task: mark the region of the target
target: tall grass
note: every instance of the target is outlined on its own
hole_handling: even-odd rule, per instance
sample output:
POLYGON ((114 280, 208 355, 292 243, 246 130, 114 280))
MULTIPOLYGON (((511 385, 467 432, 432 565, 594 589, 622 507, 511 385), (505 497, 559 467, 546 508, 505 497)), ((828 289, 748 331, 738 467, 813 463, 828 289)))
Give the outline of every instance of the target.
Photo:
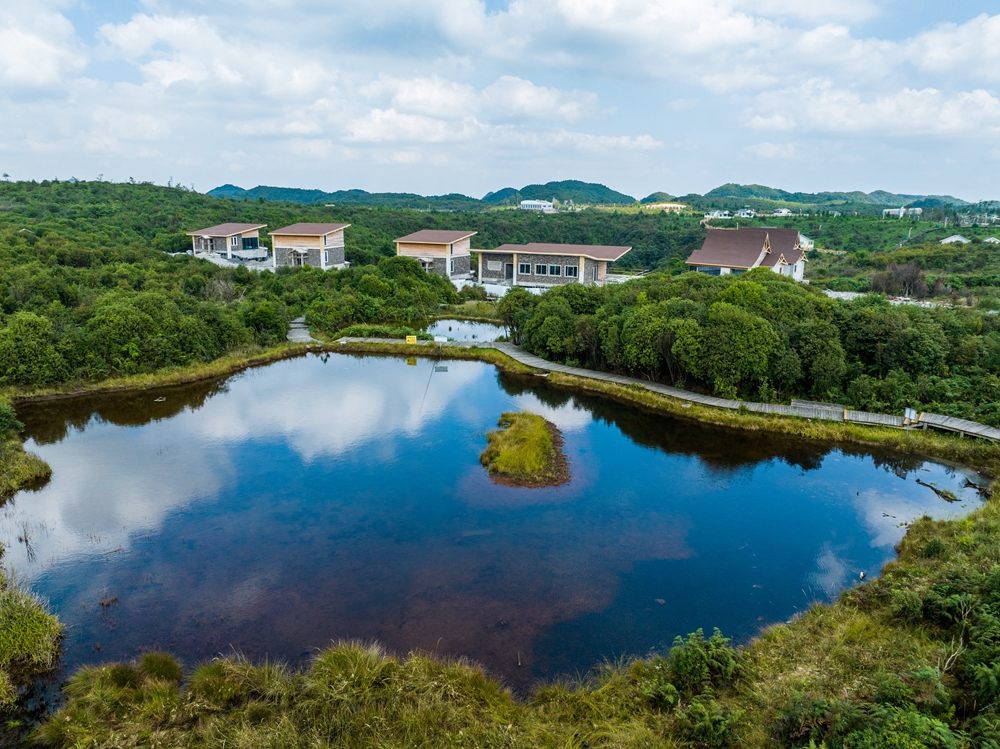
POLYGON ((0 439, 0 506, 8 498, 21 489, 30 486, 35 485, 48 479, 52 472, 50 466, 44 461, 38 457, 25 451, 19 438, 15 436, 8 436, 0 439))
POLYGON ((16 685, 52 668, 59 656, 62 629, 57 619, 47 612, 45 605, 17 578, 13 571, 0 569, 0 711, 12 706, 16 697, 16 685))
POLYGON ((549 468, 555 452, 552 433, 546 420, 540 416, 527 412, 504 412, 498 423, 499 429, 490 431, 487 435, 487 447, 480 457, 481 463, 492 472, 520 480, 528 480, 542 477, 549 468))

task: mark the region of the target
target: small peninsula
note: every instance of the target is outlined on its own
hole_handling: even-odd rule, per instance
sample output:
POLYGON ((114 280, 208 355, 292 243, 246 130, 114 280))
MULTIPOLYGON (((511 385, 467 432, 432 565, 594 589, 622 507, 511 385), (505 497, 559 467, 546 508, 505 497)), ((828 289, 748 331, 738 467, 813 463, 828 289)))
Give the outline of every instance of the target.
POLYGON ((569 463, 563 451, 563 438, 557 427, 540 416, 529 412, 504 412, 498 422, 498 428, 487 433, 487 447, 480 456, 481 463, 488 471, 494 483, 505 485, 534 488, 556 486, 569 482, 569 463))

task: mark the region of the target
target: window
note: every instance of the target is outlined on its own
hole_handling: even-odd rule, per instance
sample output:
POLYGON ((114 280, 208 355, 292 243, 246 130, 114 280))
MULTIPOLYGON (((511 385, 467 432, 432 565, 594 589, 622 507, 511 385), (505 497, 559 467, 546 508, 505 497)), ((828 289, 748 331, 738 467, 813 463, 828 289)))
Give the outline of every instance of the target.
POLYGON ((525 275, 531 275, 531 267, 530 263, 520 263, 518 267, 518 273, 525 275))
POLYGON ((454 261, 450 261, 450 272, 453 273, 455 268, 454 261))
POLYGON ((566 277, 571 278, 576 278, 578 275, 578 266, 566 266, 565 273, 566 277))
POLYGON ((328 264, 329 262, 329 254, 328 250, 324 250, 323 255, 323 260, 324 264, 328 264))
POLYGON ((324 247, 328 245, 328 235, 324 235, 323 238, 323 245, 324 247))
POLYGON ((488 270, 494 272, 498 272, 502 270, 502 262, 500 261, 488 260, 486 264, 488 270))
POLYGON ((535 264, 535 275, 543 276, 547 274, 547 266, 542 264, 535 264))
POLYGON ((712 276, 719 276, 721 273, 721 269, 717 267, 713 267, 697 266, 696 269, 698 272, 702 272, 712 276))
POLYGON ((549 275, 554 276, 558 276, 562 275, 562 266, 556 265, 550 265, 548 269, 549 275))
POLYGON ((240 237, 236 236, 232 236, 230 239, 230 244, 233 248, 237 246, 240 239, 240 237))

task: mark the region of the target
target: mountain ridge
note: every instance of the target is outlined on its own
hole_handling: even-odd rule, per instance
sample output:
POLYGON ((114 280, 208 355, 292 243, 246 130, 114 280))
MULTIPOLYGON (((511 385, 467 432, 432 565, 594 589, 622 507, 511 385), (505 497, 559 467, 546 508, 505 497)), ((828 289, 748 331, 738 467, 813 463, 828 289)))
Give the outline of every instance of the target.
POLYGON ((902 206, 928 208, 945 206, 966 207, 974 204, 950 195, 916 195, 877 190, 867 193, 860 191, 791 192, 758 184, 745 185, 728 183, 715 188, 702 195, 695 193, 677 197, 665 192, 655 192, 640 201, 603 184, 563 179, 542 184, 534 183, 521 188, 507 187, 488 193, 480 199, 457 193, 425 197, 414 193, 373 193, 358 189, 341 190, 329 192, 315 189, 262 186, 246 189, 228 183, 209 191, 207 195, 220 198, 245 199, 259 199, 309 204, 320 203, 428 210, 471 210, 514 205, 525 199, 550 200, 581 205, 631 206, 638 202, 645 204, 672 201, 685 203, 694 208, 734 207, 734 200, 761 209, 786 206, 807 209, 877 210, 882 208, 902 206))

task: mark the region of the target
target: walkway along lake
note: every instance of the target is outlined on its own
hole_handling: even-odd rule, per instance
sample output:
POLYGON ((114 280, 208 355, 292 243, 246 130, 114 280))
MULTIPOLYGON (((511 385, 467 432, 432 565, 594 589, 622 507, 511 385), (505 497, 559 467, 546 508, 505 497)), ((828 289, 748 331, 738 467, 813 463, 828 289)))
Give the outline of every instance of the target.
POLYGON ((715 626, 741 641, 856 582, 861 570, 872 576, 893 556, 905 522, 925 514, 940 518, 959 516, 979 505, 977 494, 963 485, 976 474, 910 456, 883 454, 691 424, 548 386, 542 378, 508 376, 481 362, 324 354, 286 360, 218 382, 174 389, 35 404, 21 408, 29 445, 53 467, 53 480, 37 492, 22 492, 0 510, 0 536, 9 562, 46 598, 66 625, 66 667, 132 657, 146 648, 170 649, 187 665, 236 651, 298 664, 335 639, 376 640, 399 652, 415 648, 475 659, 522 691, 538 680, 585 672, 603 659, 668 649, 675 635, 715 626), (562 430, 573 474, 570 483, 556 488, 526 489, 493 485, 477 459, 501 411, 524 408, 542 414, 562 430), (949 505, 915 479, 953 491, 961 500, 949 505))

